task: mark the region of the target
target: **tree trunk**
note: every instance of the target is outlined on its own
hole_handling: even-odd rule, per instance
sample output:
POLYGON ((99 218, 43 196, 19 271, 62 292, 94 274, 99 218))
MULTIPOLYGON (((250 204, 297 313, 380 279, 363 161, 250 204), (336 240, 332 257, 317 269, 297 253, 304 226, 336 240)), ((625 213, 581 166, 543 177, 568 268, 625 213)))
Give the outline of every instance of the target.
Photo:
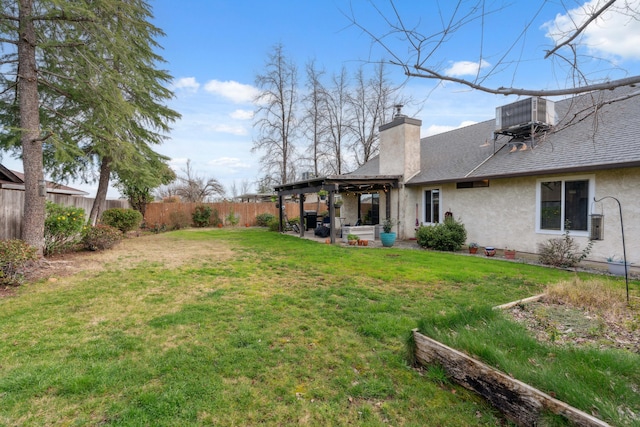
POLYGON ((40 136, 39 101, 38 92, 38 80, 36 62, 36 37, 34 25, 32 19, 32 0, 19 0, 19 16, 18 63, 19 72, 17 77, 20 118, 22 154, 24 171, 25 191, 24 214, 22 233, 22 240, 37 249, 37 253, 42 257, 44 244, 45 195, 40 193, 40 187, 44 182, 42 140, 40 136))
POLYGON ((111 167, 111 158, 107 156, 102 158, 101 163, 99 181, 97 193, 90 213, 89 220, 91 225, 95 226, 103 211, 106 203, 106 198, 110 179, 111 167))

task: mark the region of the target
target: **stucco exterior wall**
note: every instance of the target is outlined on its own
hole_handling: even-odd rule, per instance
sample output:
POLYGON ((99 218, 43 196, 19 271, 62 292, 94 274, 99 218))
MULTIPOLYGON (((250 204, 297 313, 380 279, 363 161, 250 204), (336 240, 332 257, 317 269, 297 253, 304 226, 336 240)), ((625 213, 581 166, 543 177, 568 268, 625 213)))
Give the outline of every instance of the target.
POLYGON ((421 216, 421 209, 420 207, 421 203, 418 199, 419 195, 409 187, 404 187, 399 192, 401 199, 400 219, 401 223, 398 227, 401 238, 406 239, 415 238, 416 222, 416 203, 418 210, 418 220, 421 216))
MULTIPOLYGON (((463 189, 457 189, 455 184, 415 188, 405 197, 403 218, 406 223, 411 221, 413 208, 415 218, 415 204, 418 203, 420 220, 424 218, 424 204, 423 195, 425 190, 437 188, 441 190, 441 218, 447 210, 452 212, 455 218, 463 222, 468 232, 468 242, 473 241, 478 242, 480 246, 509 247, 524 252, 537 253, 539 244, 551 238, 563 237, 563 233, 536 232, 536 189, 539 178, 549 178, 566 179, 574 176, 579 177, 587 175, 594 177, 596 200, 609 195, 620 200, 622 206, 627 256, 627 260, 640 265, 640 196, 640 168, 627 168, 583 174, 572 174, 490 180, 490 187, 463 189)), ((614 255, 622 257, 622 244, 618 204, 610 198, 599 203, 591 203, 589 213, 604 213, 604 239, 595 243, 588 259, 596 261, 604 261, 606 257, 614 255)), ((574 235, 574 239, 581 249, 587 245, 589 237, 574 235)))
POLYGON ((535 233, 536 195, 536 180, 531 178, 516 178, 510 179, 490 180, 490 187, 463 189, 456 189, 455 184, 447 184, 441 187, 441 219, 448 210, 453 214, 454 218, 461 221, 466 227, 468 235, 468 241, 478 242, 480 246, 492 246, 500 248, 508 247, 527 252, 535 252, 537 245, 537 237, 535 233))
POLYGON ((420 126, 421 122, 417 119, 406 119, 380 133, 380 175, 404 175, 404 180, 408 180, 420 170, 420 126))
MULTIPOLYGON (((640 168, 626 168, 606 171, 596 174, 596 199, 600 199, 606 196, 611 196, 616 198, 620 201, 624 225, 625 243, 628 261, 640 265, 640 168)), ((604 239, 595 244, 592 253, 596 260, 602 260, 607 257, 614 255, 622 258, 621 228, 618 204, 613 199, 607 199, 593 205, 593 209, 598 213, 604 213, 604 239)))

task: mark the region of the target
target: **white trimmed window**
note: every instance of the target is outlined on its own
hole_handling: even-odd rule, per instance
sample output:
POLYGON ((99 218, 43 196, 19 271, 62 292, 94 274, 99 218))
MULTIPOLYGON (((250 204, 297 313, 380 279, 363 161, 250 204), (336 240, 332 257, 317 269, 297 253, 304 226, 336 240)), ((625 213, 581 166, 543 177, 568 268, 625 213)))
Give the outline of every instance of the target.
POLYGON ((440 194, 440 189, 428 189, 424 191, 424 224, 435 224, 441 222, 441 214, 440 209, 441 205, 440 194))
POLYGON ((539 179, 537 183, 537 194, 536 231, 544 233, 565 233, 565 227, 577 234, 586 234, 588 230, 588 219, 590 202, 593 198, 594 192, 594 177, 551 178, 539 179))

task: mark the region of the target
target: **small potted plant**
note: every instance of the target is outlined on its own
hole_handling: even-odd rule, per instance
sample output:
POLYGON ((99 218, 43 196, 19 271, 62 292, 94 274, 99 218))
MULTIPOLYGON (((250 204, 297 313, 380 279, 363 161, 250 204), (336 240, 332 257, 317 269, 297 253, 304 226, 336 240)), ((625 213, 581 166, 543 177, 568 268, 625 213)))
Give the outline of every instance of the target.
POLYGON ((485 247, 485 255, 488 257, 492 257, 495 255, 496 251, 494 247, 488 246, 490 247, 485 247))
POLYGON ((357 241, 359 240, 359 236, 354 234, 349 234, 348 233, 347 238, 349 245, 356 245, 357 241))
POLYGON ((470 254, 476 254, 478 250, 479 246, 477 242, 470 242, 468 245, 468 249, 470 254))
MULTIPOLYGON (((610 274, 621 276, 625 276, 625 263, 623 259, 619 259, 615 256, 611 256, 606 258, 608 266, 608 270, 610 274)), ((627 262, 626 265, 626 270, 628 273, 628 268, 630 267, 631 263, 627 262)))
POLYGON ((391 247, 395 243, 396 237, 396 233, 392 232, 393 226, 400 223, 391 218, 387 218, 382 222, 383 231, 380 235, 380 239, 384 247, 391 247))
POLYGON ((515 259, 516 252, 515 249, 512 249, 507 247, 507 248, 504 249, 504 255, 505 259, 515 259))
POLYGON ((325 200, 328 193, 327 191, 322 189, 323 190, 318 191, 318 195, 320 199, 321 200, 325 200))

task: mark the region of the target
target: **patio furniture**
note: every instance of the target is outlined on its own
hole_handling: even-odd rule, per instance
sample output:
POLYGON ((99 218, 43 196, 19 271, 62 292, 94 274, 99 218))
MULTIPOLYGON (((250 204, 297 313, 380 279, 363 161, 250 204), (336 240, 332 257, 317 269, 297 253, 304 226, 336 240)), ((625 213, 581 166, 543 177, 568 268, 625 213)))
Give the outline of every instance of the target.
POLYGON ((346 237, 350 234, 358 235, 361 240, 375 240, 375 226, 371 225, 351 226, 346 226, 346 225, 342 227, 342 238, 345 243, 348 241, 346 237))

